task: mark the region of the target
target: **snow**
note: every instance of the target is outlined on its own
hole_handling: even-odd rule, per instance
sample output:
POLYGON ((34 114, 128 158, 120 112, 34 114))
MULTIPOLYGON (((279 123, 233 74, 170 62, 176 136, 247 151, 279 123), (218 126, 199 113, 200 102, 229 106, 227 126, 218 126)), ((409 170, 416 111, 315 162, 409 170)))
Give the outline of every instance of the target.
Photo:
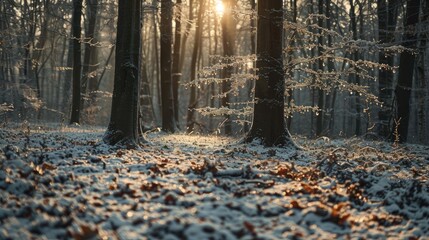
POLYGON ((234 138, 177 134, 170 135, 158 132, 148 133, 146 139, 150 141, 139 150, 128 150, 109 146, 100 141, 105 129, 96 128, 53 126, 31 126, 27 127, 18 126, 0 129, 0 239, 92 239, 280 239, 303 238, 317 239, 342 238, 416 238, 427 239, 429 235, 429 147, 417 145, 392 146, 388 143, 365 141, 361 139, 325 139, 311 140, 301 138, 297 140, 306 150, 301 151, 285 148, 264 148, 255 143, 244 145, 234 138))

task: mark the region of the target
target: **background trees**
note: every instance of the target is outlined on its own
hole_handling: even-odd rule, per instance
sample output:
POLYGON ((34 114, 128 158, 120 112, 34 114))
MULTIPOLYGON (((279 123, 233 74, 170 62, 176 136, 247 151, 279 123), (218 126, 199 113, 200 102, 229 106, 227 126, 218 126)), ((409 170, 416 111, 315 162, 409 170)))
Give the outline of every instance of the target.
MULTIPOLYGON (((368 1, 306 0, 301 1, 283 1, 281 8, 283 19, 282 56, 285 91, 285 117, 292 133, 312 137, 325 135, 330 137, 369 136, 386 139, 393 135, 396 128, 394 119, 402 119, 401 131, 408 130, 407 142, 429 143, 428 67, 426 63, 428 30, 427 1, 386 0, 368 1), (407 56, 415 60, 413 66, 405 67, 402 63, 407 56), (409 7, 415 8, 413 23, 409 23, 409 7), (410 116, 399 115, 406 111, 410 116), (409 94, 409 100, 401 99, 409 94)), ((169 18, 169 10, 164 14, 162 1, 142 1, 142 46, 140 54, 143 60, 138 68, 141 74, 142 109, 148 114, 141 117, 143 125, 152 127, 161 126, 164 117, 174 112, 175 126, 193 132, 244 135, 249 129, 254 107, 253 94, 258 72, 255 66, 256 0, 225 0, 183 1, 173 1, 173 15, 169 18), (174 42, 163 47, 161 39, 172 34, 162 34, 170 24, 174 31, 174 42), (171 76, 172 92, 163 93, 167 84, 171 76), (161 111, 166 101, 175 107, 167 107, 169 113, 161 111), (172 63, 172 74, 163 71, 172 63), (174 58, 161 63, 174 53, 174 58)), ((60 0, 44 0, 32 1, 1 1, 0 32, 0 92, 1 116, 6 121, 29 121, 78 122, 84 124, 107 125, 110 117, 115 67, 117 63, 116 20, 118 6, 115 1, 107 0, 68 1, 60 0), (80 98, 76 90, 73 102, 71 89, 80 90, 80 98), (73 15, 83 15, 79 22, 73 15), (81 53, 74 54, 74 49, 81 49, 81 53), (80 30, 71 26, 82 26, 80 30), (72 63, 81 59, 83 63, 72 63), (82 10, 77 4, 82 2, 82 10)), ((406 137, 404 132, 398 136, 406 137)))

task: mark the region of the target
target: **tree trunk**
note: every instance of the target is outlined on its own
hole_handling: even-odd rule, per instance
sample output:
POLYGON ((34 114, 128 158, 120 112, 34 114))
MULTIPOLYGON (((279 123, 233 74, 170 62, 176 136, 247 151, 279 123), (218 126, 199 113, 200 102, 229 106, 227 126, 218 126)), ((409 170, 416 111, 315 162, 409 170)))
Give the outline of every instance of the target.
POLYGON ((194 22, 194 17, 193 13, 194 7, 194 0, 189 0, 189 10, 187 23, 184 31, 183 38, 181 41, 181 51, 179 65, 180 72, 183 68, 183 66, 185 58, 186 50, 186 46, 187 40, 190 34, 191 29, 194 22))
POLYGON ((80 122, 80 114, 81 92, 81 48, 80 44, 81 36, 81 27, 82 5, 82 0, 73 0, 72 30, 73 31, 72 35, 73 39, 73 82, 72 109, 70 121, 70 124, 76 123, 79 124, 80 122))
MULTIPOLYGON (((425 108, 428 106, 425 104, 428 97, 426 89, 427 89, 427 84, 426 80, 427 76, 426 71, 427 66, 426 64, 427 60, 427 56, 425 52, 427 48, 427 40, 426 33, 422 31, 423 32, 419 32, 419 45, 418 49, 420 49, 418 56, 418 61, 416 74, 416 83, 418 84, 417 89, 421 89, 417 94, 417 104, 418 132, 418 137, 419 143, 423 144, 427 144, 427 130, 428 130, 426 113, 425 108)), ((419 24, 429 24, 429 2, 421 2, 422 6, 421 5, 423 15, 419 24)))
POLYGON ((141 8, 141 1, 137 0, 119 0, 116 48, 115 75, 114 80, 114 86, 112 102, 112 108, 110 121, 106 132, 103 139, 106 143, 111 145, 118 144, 122 144, 134 148, 137 146, 139 134, 138 129, 139 97, 139 82, 140 50, 141 36, 140 32, 141 8))
MULTIPOLYGON (((235 23, 233 17, 233 10, 236 5, 236 0, 223 0, 223 3, 225 10, 221 20, 222 32, 223 54, 225 63, 230 65, 224 68, 222 72, 222 93, 225 94, 222 98, 221 102, 223 108, 229 108, 229 103, 231 100, 231 94, 227 93, 231 90, 231 81, 230 79, 234 70, 233 66, 230 64, 235 60, 231 58, 234 56, 235 40, 235 23)), ((228 135, 232 134, 231 116, 227 114, 225 116, 226 119, 224 123, 225 130, 225 134, 228 135)))
MULTIPOLYGON (((251 55, 256 54, 256 21, 257 17, 256 10, 256 1, 254 0, 250 0, 250 2, 252 13, 250 20, 250 41, 251 47, 250 45, 251 55)), ((249 97, 253 95, 254 81, 250 81, 250 83, 248 87, 247 96, 249 97)), ((249 119, 251 122, 251 118, 246 117, 243 131, 247 133, 250 129, 251 124, 247 123, 249 119)), ((255 62, 252 62, 252 68, 250 72, 253 76, 255 73, 255 62)))
MULTIPOLYGON (((324 100, 325 94, 323 88, 324 83, 322 82, 323 80, 324 66, 322 54, 323 54, 323 48, 324 42, 322 33, 323 23, 323 19, 324 18, 320 17, 318 19, 318 24, 319 28, 318 33, 319 34, 318 39, 318 57, 319 55, 318 64, 318 81, 316 81, 316 84, 319 85, 317 106, 319 110, 316 114, 316 137, 320 137, 322 134, 323 129, 324 107, 325 103, 324 100)), ((323 3, 324 0, 318 0, 318 13, 319 15, 323 15, 324 14, 323 3)))
POLYGON ((147 65, 144 55, 141 59, 141 63, 140 72, 141 77, 140 98, 139 129, 143 130, 139 133, 143 133, 146 130, 148 130, 154 126, 155 118, 154 108, 152 100, 152 97, 150 89, 150 83, 147 72, 147 65))
POLYGON ((161 119, 162 122, 162 111, 160 112, 162 102, 161 95, 161 79, 160 74, 161 70, 160 63, 160 53, 158 31, 158 15, 156 10, 154 10, 153 13, 153 28, 154 32, 153 36, 154 52, 154 58, 153 62, 154 68, 154 75, 155 75, 153 83, 155 87, 155 91, 152 92, 156 98, 156 102, 157 104, 155 109, 158 117, 159 116, 157 120, 161 119))
MULTIPOLYGON (((97 48, 95 47, 96 42, 95 33, 97 16, 98 0, 86 0, 87 8, 87 14, 88 24, 86 28, 85 36, 84 59, 82 73, 83 73, 82 86, 82 96, 88 94, 87 98, 94 93, 90 93, 96 90, 96 83, 98 82, 96 76, 96 75, 92 72, 96 70, 95 65, 97 60, 96 53, 97 48)), ((81 101, 81 107, 84 108, 85 102, 85 96, 81 101)), ((94 101, 89 102, 88 104, 94 104, 95 98, 94 100, 92 95, 91 97, 94 101)), ((92 117, 86 116, 90 118, 92 117)))
MULTIPOLYGON (((355 92, 354 95, 356 115, 355 120, 355 128, 354 135, 359 136, 361 133, 361 110, 359 93, 355 92)), ((350 8, 351 29, 352 31, 354 41, 358 39, 357 25, 357 21, 355 11, 355 3, 353 0, 349 0, 350 8)), ((353 81, 356 85, 360 85, 360 78, 358 74, 353 75, 353 81)), ((353 61, 357 62, 359 59, 359 53, 355 50, 352 57, 353 61)), ((356 71, 360 71, 357 68, 356 71)))
MULTIPOLYGON (((194 47, 192 55, 191 64, 191 81, 195 81, 197 78, 197 66, 198 54, 200 47, 202 35, 203 14, 205 9, 206 0, 201 0, 198 15, 196 30, 195 37, 194 47)), ((197 88, 195 84, 190 85, 190 97, 188 106, 187 117, 187 133, 194 131, 195 119, 195 115, 197 104, 197 88)))
POLYGON ((291 145, 295 146, 286 127, 284 116, 284 102, 285 98, 284 94, 285 88, 283 65, 282 41, 283 37, 283 21, 282 0, 272 0, 270 1, 258 1, 257 40, 257 57, 256 66, 258 70, 258 79, 255 85, 255 94, 254 98, 255 102, 253 120, 250 132, 249 132, 243 141, 250 142, 260 138, 261 143, 266 146, 281 145, 291 145))
POLYGON ((182 13, 182 0, 176 0, 175 28, 174 46, 173 61, 172 69, 173 93, 174 111, 175 121, 178 126, 179 124, 179 85, 182 75, 180 67, 180 55, 181 39, 182 17, 181 19, 182 13))
MULTIPOLYGON (((397 109, 397 114, 394 121, 399 125, 393 127, 394 134, 397 127, 399 137, 399 142, 402 143, 407 141, 410 109, 410 99, 413 79, 415 56, 409 51, 403 51, 400 56, 400 60, 398 82, 395 89, 397 109)), ((406 14, 405 19, 405 25, 404 29, 406 30, 403 40, 403 46, 412 49, 416 49, 416 41, 417 39, 416 28, 419 18, 420 0, 407 0, 406 14)), ((394 135, 392 140, 396 140, 394 135)))
MULTIPOLYGON (((328 114, 325 115, 325 119, 327 123, 327 132, 331 134, 332 134, 334 129, 335 109, 336 93, 337 89, 335 87, 332 91, 333 93, 326 96, 326 102, 328 106, 324 107, 327 109, 328 114)), ((326 27, 328 30, 332 30, 331 17, 332 17, 331 10, 331 0, 326 0, 326 18, 327 16, 326 23, 326 27)), ((335 65, 334 63, 335 59, 333 58, 329 58, 327 59, 328 65, 327 63, 329 73, 334 73, 335 71, 335 65)), ((328 48, 331 48, 333 44, 332 35, 333 34, 328 34, 327 38, 327 42, 328 48)))
POLYGON ((175 132, 175 126, 174 103, 172 83, 172 32, 173 4, 171 0, 161 0, 161 21, 160 28, 161 36, 160 41, 161 55, 161 78, 162 112, 162 129, 163 131, 172 133, 175 132))
MULTIPOLYGON (((73 70, 72 72, 73 66, 73 45, 74 41, 72 36, 68 41, 67 59, 64 79, 63 94, 62 110, 65 116, 68 116, 70 113, 70 95, 72 95, 72 90, 71 92, 73 79, 73 70)), ((72 29, 71 34, 73 37, 73 31, 72 29)))
MULTIPOLYGON (((392 106, 393 90, 393 79, 394 77, 392 71, 380 69, 378 78, 379 80, 379 98, 383 105, 379 111, 378 114, 379 123, 377 131, 380 136, 386 138, 390 136, 391 132, 392 106)), ((379 30, 379 35, 378 39, 381 44, 388 44, 394 42, 394 32, 396 27, 397 15, 397 10, 398 0, 377 0, 377 10, 379 30)), ((394 57, 385 52, 381 51, 379 54, 379 64, 393 66, 394 57)))
MULTIPOLYGON (((297 23, 297 15, 298 11, 297 4, 297 0, 291 0, 292 16, 292 21, 293 23, 297 23)), ((289 108, 293 107, 291 105, 293 98, 293 92, 292 88, 287 88, 287 100, 286 98, 287 103, 287 107, 289 108)), ((287 128, 290 129, 291 129, 292 120, 293 116, 293 112, 292 111, 290 116, 285 116, 287 117, 286 120, 287 128)), ((288 62, 291 62, 292 61, 294 52, 292 51, 288 51, 286 54, 289 56, 286 56, 288 60, 288 62)), ((296 42, 294 38, 293 38, 290 43, 291 46, 296 47, 296 42)), ((291 69, 289 70, 288 68, 288 74, 291 74, 291 69)))

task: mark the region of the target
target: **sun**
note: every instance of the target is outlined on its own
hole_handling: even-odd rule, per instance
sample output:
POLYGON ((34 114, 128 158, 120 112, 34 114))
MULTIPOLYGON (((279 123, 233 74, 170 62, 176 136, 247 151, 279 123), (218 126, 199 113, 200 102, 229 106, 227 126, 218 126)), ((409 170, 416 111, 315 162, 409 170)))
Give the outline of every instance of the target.
POLYGON ((216 0, 215 3, 215 11, 217 15, 222 16, 224 14, 225 10, 225 8, 223 4, 222 0, 216 0))

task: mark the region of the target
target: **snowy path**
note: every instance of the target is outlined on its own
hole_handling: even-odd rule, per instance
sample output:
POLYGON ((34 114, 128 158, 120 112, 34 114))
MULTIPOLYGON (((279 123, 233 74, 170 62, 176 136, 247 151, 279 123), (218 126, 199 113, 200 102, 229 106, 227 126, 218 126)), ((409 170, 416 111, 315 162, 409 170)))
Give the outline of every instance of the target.
POLYGON ((294 239, 333 239, 341 237, 429 239, 429 148, 425 146, 411 145, 395 149, 386 143, 361 141, 356 139, 328 141, 300 141, 309 151, 303 152, 275 148, 264 149, 257 146, 236 144, 234 139, 215 137, 176 135, 153 133, 146 136, 151 143, 140 150, 123 150, 112 148, 100 142, 103 133, 101 129, 86 130, 77 128, 28 132, 21 129, 0 129, 0 230, 0 239, 91 239, 294 239))

